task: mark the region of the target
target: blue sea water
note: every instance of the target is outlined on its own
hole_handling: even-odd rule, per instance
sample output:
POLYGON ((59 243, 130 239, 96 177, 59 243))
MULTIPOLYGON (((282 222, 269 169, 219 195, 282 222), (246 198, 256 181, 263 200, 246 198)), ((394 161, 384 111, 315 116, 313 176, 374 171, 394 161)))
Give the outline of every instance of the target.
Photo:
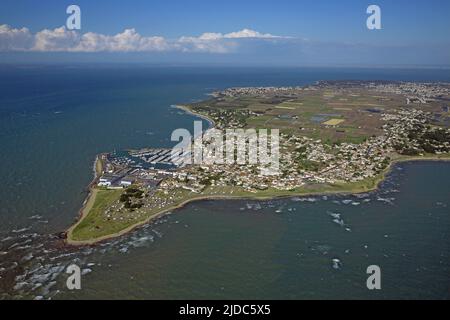
MULTIPOLYGON (((319 80, 355 79, 364 80, 450 81, 448 70, 415 69, 271 68, 225 68, 153 67, 140 65, 0 66, 0 219, 0 250, 9 253, 0 257, 0 268, 9 269, 17 263, 17 276, 32 267, 42 267, 42 280, 47 273, 62 274, 60 269, 76 258, 85 264, 85 290, 73 294, 64 290, 62 275, 45 283, 49 288, 40 293, 26 285, 17 286, 18 279, 0 279, 0 288, 7 288, 10 283, 17 287, 7 295, 71 297, 76 298, 385 298, 448 298, 449 241, 449 165, 433 163, 404 165, 404 172, 394 174, 400 195, 371 195, 372 200, 364 205, 343 205, 340 198, 312 202, 285 200, 274 203, 246 203, 242 201, 203 202, 191 205, 132 234, 98 247, 89 249, 47 248, 46 240, 19 242, 18 238, 47 239, 52 234, 63 230, 73 223, 86 196, 86 187, 92 178, 92 166, 96 154, 126 148, 171 146, 170 135, 175 128, 193 129, 193 117, 170 106, 202 99, 212 91, 234 86, 285 86, 304 85, 319 80), (369 293, 365 287, 365 268, 369 263, 386 265, 386 287, 379 293, 369 293), (347 231, 332 221, 327 213, 337 209, 352 231, 347 231), (341 270, 331 268, 333 257, 342 260, 341 270), (39 255, 51 262, 50 267, 39 261, 39 255)), ((386 192, 396 193, 391 186, 386 192)), ((28 277, 22 282, 34 282, 28 277)))

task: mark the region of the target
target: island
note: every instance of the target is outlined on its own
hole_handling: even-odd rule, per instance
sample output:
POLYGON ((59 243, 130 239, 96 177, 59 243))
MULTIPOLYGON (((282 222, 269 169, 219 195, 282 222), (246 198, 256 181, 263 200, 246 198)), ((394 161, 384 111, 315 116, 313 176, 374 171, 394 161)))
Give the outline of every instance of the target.
POLYGON ((450 83, 420 83, 377 81, 320 81, 314 84, 301 87, 258 87, 232 88, 212 93, 207 100, 183 105, 177 107, 209 121, 212 127, 223 130, 233 128, 280 129, 280 172, 276 175, 262 175, 257 165, 219 164, 197 164, 178 166, 171 149, 148 148, 140 150, 126 150, 101 154, 96 157, 94 168, 95 176, 89 187, 89 195, 80 211, 80 218, 65 234, 67 245, 89 245, 124 234, 190 202, 205 199, 268 199, 319 194, 350 193, 363 193, 376 189, 395 162, 417 160, 450 160, 450 83))

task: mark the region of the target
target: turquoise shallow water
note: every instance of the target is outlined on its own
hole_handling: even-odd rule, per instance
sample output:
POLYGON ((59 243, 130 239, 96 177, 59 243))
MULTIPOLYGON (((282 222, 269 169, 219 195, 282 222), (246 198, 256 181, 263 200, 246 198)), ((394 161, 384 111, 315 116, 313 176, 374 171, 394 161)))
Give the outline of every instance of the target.
POLYGON ((176 127, 192 128, 193 117, 174 109, 170 105, 204 98, 211 90, 233 86, 280 85, 301 85, 322 79, 369 79, 450 81, 448 73, 431 70, 299 69, 226 69, 152 68, 140 66, 3 67, 0 73, 0 172, 2 179, 0 186, 0 270, 5 269, 0 280, 0 292, 31 298, 38 296, 61 298, 307 298, 448 298, 449 278, 449 165, 440 163, 401 164, 382 190, 363 199, 351 197, 302 199, 265 202, 221 201, 195 203, 132 234, 96 247, 79 249, 61 248, 52 236, 72 223, 86 195, 85 188, 92 178, 92 162, 98 152, 150 146, 170 146, 170 134, 176 127), (69 292, 65 290, 63 268, 74 261, 80 264, 84 271, 82 292, 69 292), (379 292, 369 292, 365 287, 365 268, 370 264, 379 264, 382 269, 383 289, 379 292), (332 213, 340 213, 346 225, 342 227, 333 222, 332 213), (338 271, 332 268, 332 258, 340 259, 342 266, 338 271))

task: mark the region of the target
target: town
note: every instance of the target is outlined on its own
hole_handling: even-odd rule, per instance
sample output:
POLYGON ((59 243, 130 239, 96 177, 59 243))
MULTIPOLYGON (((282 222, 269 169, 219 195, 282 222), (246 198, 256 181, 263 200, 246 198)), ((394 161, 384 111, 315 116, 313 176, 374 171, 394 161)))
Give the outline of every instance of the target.
MULTIPOLYGON (((208 198, 259 197, 287 196, 311 192, 351 192, 366 191, 375 187, 393 161, 426 158, 449 159, 450 145, 449 112, 450 84, 430 84, 371 82, 319 82, 313 85, 304 87, 262 88, 236 88, 214 93, 212 99, 187 106, 192 112, 211 119, 216 128, 242 129, 261 128, 280 129, 279 170, 276 174, 265 174, 262 170, 267 164, 208 163, 180 165, 180 157, 174 156, 170 149, 154 149, 132 150, 100 155, 97 160, 100 168, 94 186, 103 202, 96 206, 97 210, 91 210, 73 230, 70 236, 73 242, 105 236, 113 231, 118 232, 195 199, 208 198)), ((249 139, 235 147, 248 150, 249 139)))

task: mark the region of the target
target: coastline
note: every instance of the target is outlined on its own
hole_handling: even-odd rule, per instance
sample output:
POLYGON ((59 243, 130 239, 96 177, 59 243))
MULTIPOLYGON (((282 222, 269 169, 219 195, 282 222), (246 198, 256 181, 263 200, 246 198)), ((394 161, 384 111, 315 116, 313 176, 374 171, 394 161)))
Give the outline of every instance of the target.
MULTIPOLYGON (((331 185, 324 185, 321 190, 315 191, 310 191, 302 192, 302 189, 294 191, 286 191, 286 194, 274 195, 247 195, 243 196, 227 195, 203 195, 196 197, 192 197, 170 207, 163 209, 147 218, 128 227, 118 232, 92 239, 86 240, 75 240, 71 238, 73 230, 81 223, 88 214, 94 202, 98 191, 94 186, 99 174, 97 169, 100 165, 100 174, 102 171, 102 166, 100 158, 103 154, 96 156, 96 161, 94 165, 95 177, 89 186, 90 192, 80 212, 79 218, 76 223, 67 230, 65 242, 67 245, 78 246, 94 245, 100 242, 122 236, 174 210, 182 208, 192 202, 207 200, 256 200, 287 199, 294 197, 304 197, 322 195, 338 195, 359 194, 368 192, 372 192, 378 189, 380 185, 396 164, 404 162, 429 161, 439 161, 446 162, 450 161, 450 154, 417 156, 406 156, 398 155, 390 161, 389 165, 371 183, 369 187, 364 185, 354 188, 351 183, 342 184, 340 190, 327 190, 331 185)), ((215 127, 215 122, 210 118, 204 115, 196 113, 190 108, 184 105, 174 105, 173 107, 177 108, 191 115, 204 119, 210 124, 210 128, 215 127)))
MULTIPOLYGON (((176 206, 165 209, 158 213, 149 217, 146 219, 120 231, 120 232, 90 240, 86 240, 80 241, 72 239, 72 235, 75 228, 81 224, 86 216, 87 216, 95 201, 98 191, 95 187, 97 181, 103 170, 103 167, 100 158, 105 153, 103 153, 96 156, 93 167, 94 174, 94 178, 88 186, 89 193, 80 210, 76 222, 65 231, 65 244, 75 246, 92 245, 99 242, 114 238, 124 235, 141 226, 146 224, 152 220, 157 218, 172 210, 180 208, 190 202, 203 199, 188 199, 184 202, 176 206)), ((184 105, 177 104, 171 106, 195 117, 201 118, 209 123, 209 129, 216 127, 214 120, 204 115, 196 113, 190 108, 184 105)))
POLYGON ((173 107, 181 110, 188 114, 202 119, 208 122, 209 124, 209 129, 215 127, 215 123, 214 120, 205 115, 194 112, 192 109, 184 105, 173 105, 173 107))
POLYGON ((98 179, 103 170, 102 160, 100 159, 103 153, 96 156, 93 166, 94 178, 88 186, 88 195, 83 203, 81 208, 78 213, 77 221, 64 232, 65 236, 65 242, 69 245, 71 241, 70 238, 74 229, 81 223, 92 207, 95 201, 98 190, 95 187, 98 179))
POLYGON ((154 220, 163 216, 169 212, 185 207, 189 203, 208 200, 255 200, 259 201, 279 199, 287 199, 295 197, 303 197, 325 195, 351 195, 372 192, 378 189, 380 185, 390 173, 395 165, 401 163, 427 161, 446 162, 450 162, 450 155, 443 156, 445 157, 434 156, 414 157, 400 156, 399 158, 392 160, 388 167, 376 179, 371 187, 367 188, 340 190, 333 190, 313 191, 302 192, 298 191, 294 193, 284 195, 264 196, 255 194, 254 196, 212 195, 206 195, 190 198, 180 203, 164 209, 142 221, 136 223, 116 233, 111 234, 93 239, 87 240, 74 240, 70 238, 73 230, 80 224, 89 212, 85 212, 94 201, 97 193, 97 189, 93 188, 86 203, 80 211, 81 213, 79 220, 67 231, 66 244, 74 246, 88 246, 97 244, 101 242, 122 236, 154 220))

